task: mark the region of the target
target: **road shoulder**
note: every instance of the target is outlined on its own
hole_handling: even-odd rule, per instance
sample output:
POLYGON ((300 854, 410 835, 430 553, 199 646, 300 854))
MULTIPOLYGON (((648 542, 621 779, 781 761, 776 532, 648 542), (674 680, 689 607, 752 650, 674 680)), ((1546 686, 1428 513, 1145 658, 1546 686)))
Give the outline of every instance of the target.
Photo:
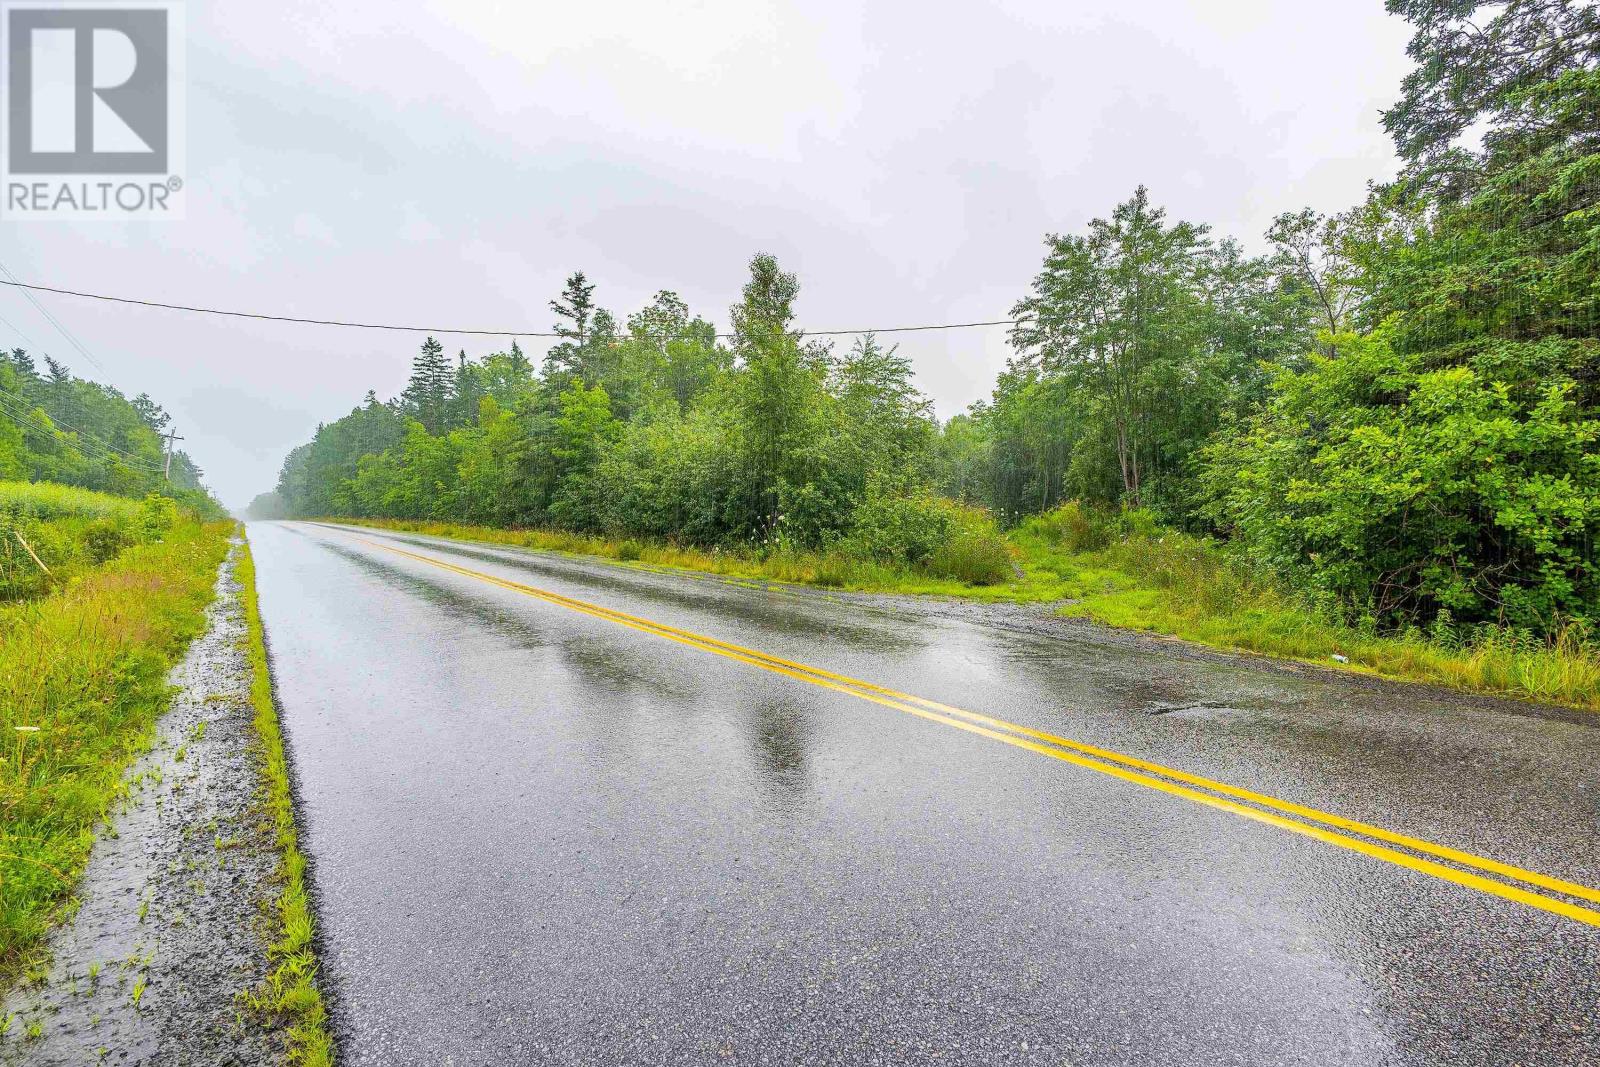
MULTIPOLYGON (((272 771, 284 761, 276 728, 262 730, 258 705, 266 674, 253 598, 247 546, 237 543, 222 566, 205 628, 169 676, 174 695, 150 750, 134 762, 123 779, 125 794, 100 828, 78 892, 77 914, 50 936, 51 967, 43 980, 14 990, 2 1011, 10 1023, 0 1045, 0 1062, 38 1064, 130 1063, 197 1064, 267 1064, 316 1046, 305 1040, 307 1013, 277 994, 290 987, 310 986, 284 977, 284 900, 291 878, 279 814, 288 815, 286 788, 279 804, 272 771)), ((318 999, 313 1028, 324 1032, 318 999)))

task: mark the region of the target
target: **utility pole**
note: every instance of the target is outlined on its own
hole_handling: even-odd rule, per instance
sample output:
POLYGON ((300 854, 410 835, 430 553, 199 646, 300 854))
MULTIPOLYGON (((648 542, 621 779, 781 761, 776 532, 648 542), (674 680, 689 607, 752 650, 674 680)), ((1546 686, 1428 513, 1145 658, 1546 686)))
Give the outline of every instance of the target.
POLYGON ((171 483, 170 471, 173 452, 173 445, 175 441, 185 439, 176 434, 175 430, 171 430, 161 436, 167 441, 165 461, 165 477, 169 484, 171 483))

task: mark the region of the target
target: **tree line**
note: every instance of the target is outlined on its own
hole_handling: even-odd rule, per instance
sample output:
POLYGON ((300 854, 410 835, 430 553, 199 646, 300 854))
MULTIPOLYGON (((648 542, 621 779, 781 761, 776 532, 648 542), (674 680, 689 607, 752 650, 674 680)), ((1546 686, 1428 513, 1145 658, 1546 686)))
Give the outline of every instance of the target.
POLYGON ((1414 69, 1385 120, 1405 166, 1346 213, 1286 212, 1273 221, 1261 256, 1195 222, 1171 219, 1144 187, 1079 233, 1048 235, 1041 270, 1013 308, 1012 357, 989 398, 943 424, 934 418, 903 354, 868 334, 845 348, 807 337, 794 323, 798 281, 767 254, 755 255, 726 339, 668 290, 621 322, 595 302, 595 286, 579 272, 550 305, 560 339, 537 368, 516 346, 474 360, 426 340, 402 396, 365 402, 290 454, 262 510, 274 514, 448 519, 500 525, 539 525, 769 550, 833 548, 924 566, 944 540, 1075 502, 1146 511, 1162 523, 1225 540, 1240 557, 1375 625, 1489 623, 1543 632, 1600 615, 1595 533, 1600 515, 1600 19, 1593 4, 1543 0, 1477 5, 1446 0, 1389 0, 1388 9, 1412 23, 1414 69))
POLYGON ((183 450, 173 452, 169 482, 166 472, 166 443, 162 436, 170 425, 170 415, 144 392, 131 399, 109 386, 75 377, 61 363, 46 355, 41 365, 23 347, 0 351, 0 480, 51 482, 132 497, 156 493, 174 498, 206 515, 219 514, 221 509, 201 484, 202 471, 183 450))

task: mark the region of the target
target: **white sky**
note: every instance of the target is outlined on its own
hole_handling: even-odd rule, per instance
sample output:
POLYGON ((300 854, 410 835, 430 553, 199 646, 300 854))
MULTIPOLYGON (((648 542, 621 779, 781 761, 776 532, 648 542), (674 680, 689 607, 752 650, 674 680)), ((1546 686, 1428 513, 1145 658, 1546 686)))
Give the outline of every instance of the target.
MULTIPOLYGON (((23 281, 169 301, 303 316, 498 329, 550 329, 547 302, 574 268, 598 284, 597 299, 622 317, 668 287, 724 329, 751 253, 769 250, 801 277, 800 324, 817 330, 1003 318, 1039 268, 1045 233, 1075 231, 1145 182, 1168 211, 1258 247, 1272 215, 1304 206, 1340 211, 1396 166, 1379 118, 1405 74, 1407 27, 1370 0, 1310 8, 1296 0, 1080 0, 1070 3, 607 2, 511 4, 377 0, 188 4, 188 219, 174 223, 0 223, 0 259, 23 281)), ((90 366, 13 290, 3 290, 0 314, 81 376, 148 393, 169 410, 211 486, 233 507, 272 485, 284 453, 375 388, 384 397, 402 389, 419 336, 197 317, 40 296, 107 369, 90 366)), ((941 416, 986 395, 1007 354, 1003 328, 901 338, 941 416)), ((448 350, 478 355, 503 345, 441 335, 448 350)), ((24 344, 1 325, 0 344, 24 344)))

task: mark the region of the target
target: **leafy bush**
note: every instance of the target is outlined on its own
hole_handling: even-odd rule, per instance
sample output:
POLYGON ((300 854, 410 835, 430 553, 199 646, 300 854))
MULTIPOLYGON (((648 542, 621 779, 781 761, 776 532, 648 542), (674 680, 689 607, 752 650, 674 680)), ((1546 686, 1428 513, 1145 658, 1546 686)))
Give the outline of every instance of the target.
POLYGON ((605 450, 589 475, 599 501, 601 529, 616 534, 709 545, 729 539, 724 513, 734 479, 728 431, 714 412, 696 412, 684 418, 671 411, 629 425, 612 448, 605 450))
POLYGON ((913 567, 924 563, 951 538, 961 517, 962 507, 953 502, 925 492, 899 493, 880 483, 875 483, 853 513, 850 531, 839 545, 844 554, 885 564, 913 567))
POLYGON ((865 500, 855 510, 850 534, 837 543, 834 555, 879 565, 920 570, 929 575, 981 585, 995 584, 1012 576, 1010 546, 986 511, 921 491, 898 494, 882 483, 874 482, 865 500))
POLYGON ((173 528, 177 521, 179 512, 176 502, 171 499, 155 493, 149 493, 139 507, 139 524, 146 540, 158 539, 173 528))
POLYGON ((1303 575, 1310 584, 1379 624, 1399 625, 1448 612, 1458 623, 1508 625, 1550 635, 1567 621, 1600 618, 1600 565, 1594 545, 1600 526, 1600 420, 1595 417, 1592 368, 1600 347, 1591 341, 1494 342, 1450 355, 1397 353, 1383 333, 1336 338, 1338 357, 1316 359, 1305 372, 1281 374, 1267 409, 1207 449, 1211 515, 1222 527, 1234 530, 1254 557, 1286 575, 1303 575))
POLYGON ((1023 532, 1034 535, 1069 552, 1095 551, 1108 547, 1114 535, 1109 511, 1070 500, 1049 511, 1029 518, 1022 525, 1023 532))
POLYGON ((114 558, 135 542, 135 537, 127 522, 106 518, 94 520, 83 530, 82 541, 85 553, 90 561, 98 566, 114 558))

